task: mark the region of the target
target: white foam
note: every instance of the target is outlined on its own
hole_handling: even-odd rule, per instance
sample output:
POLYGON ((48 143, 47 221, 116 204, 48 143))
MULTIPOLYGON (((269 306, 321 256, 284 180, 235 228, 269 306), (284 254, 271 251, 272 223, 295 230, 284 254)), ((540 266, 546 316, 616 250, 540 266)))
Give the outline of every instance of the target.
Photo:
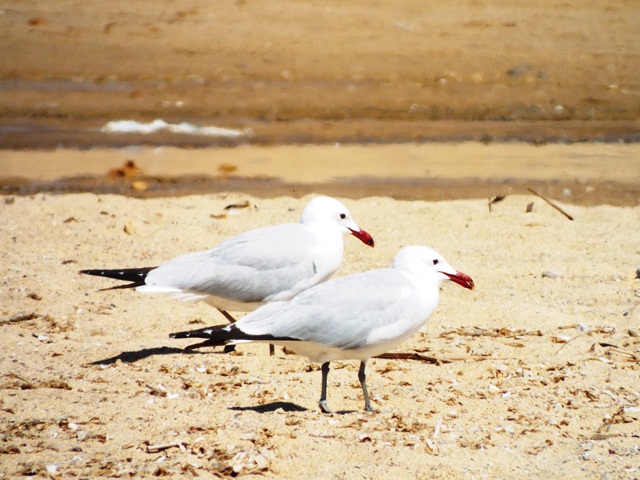
POLYGON ((148 134, 163 131, 167 131, 171 133, 210 136, 215 137, 236 138, 251 135, 250 130, 242 130, 214 127, 216 126, 200 126, 185 122, 177 124, 172 124, 160 119, 157 119, 151 122, 139 122, 132 120, 119 120, 109 122, 101 128, 101 132, 110 133, 131 133, 148 134))

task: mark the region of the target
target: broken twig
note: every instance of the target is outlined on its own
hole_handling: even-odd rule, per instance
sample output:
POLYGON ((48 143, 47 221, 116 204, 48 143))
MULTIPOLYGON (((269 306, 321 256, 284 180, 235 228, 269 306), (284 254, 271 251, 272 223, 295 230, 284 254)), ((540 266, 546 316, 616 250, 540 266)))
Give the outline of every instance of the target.
POLYGON ((176 441, 162 444, 151 445, 147 445, 146 450, 147 453, 156 453, 172 448, 178 448, 183 451, 187 450, 185 446, 181 441, 176 441))
POLYGON ((432 357, 413 352, 408 353, 387 353, 379 355, 373 358, 400 360, 416 360, 436 365, 458 362, 472 361, 497 360, 508 360, 508 357, 496 357, 480 355, 476 355, 456 357, 432 357))
POLYGON ((537 191, 531 188, 528 188, 529 191, 542 199, 552 207, 558 211, 562 214, 567 218, 573 222, 574 218, 554 203, 549 199, 537 191))

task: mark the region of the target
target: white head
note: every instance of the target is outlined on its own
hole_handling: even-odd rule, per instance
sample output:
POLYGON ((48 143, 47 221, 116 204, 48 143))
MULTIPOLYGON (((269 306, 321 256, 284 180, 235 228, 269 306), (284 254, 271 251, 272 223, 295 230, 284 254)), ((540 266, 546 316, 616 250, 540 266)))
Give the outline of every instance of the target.
POLYGON ((409 246, 402 249, 396 256, 393 263, 393 268, 404 270, 421 277, 433 279, 439 284, 445 281, 450 280, 460 285, 465 288, 474 289, 474 282, 469 276, 456 270, 437 252, 430 248, 422 246, 409 246))
POLYGON ((324 228, 337 227, 345 234, 349 234, 353 235, 364 243, 372 247, 374 246, 374 241, 370 234, 359 228, 352 218, 348 210, 342 203, 335 199, 323 196, 319 196, 312 199, 305 208, 300 219, 300 223, 313 228, 317 227, 324 228))

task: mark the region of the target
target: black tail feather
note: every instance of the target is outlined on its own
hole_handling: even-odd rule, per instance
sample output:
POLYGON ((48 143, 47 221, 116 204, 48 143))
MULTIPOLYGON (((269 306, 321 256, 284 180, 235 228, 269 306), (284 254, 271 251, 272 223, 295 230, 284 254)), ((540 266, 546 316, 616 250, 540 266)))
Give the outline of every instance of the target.
POLYGON ((90 275, 103 277, 132 282, 129 284, 108 288, 104 290, 130 288, 134 288, 140 286, 145 285, 145 280, 149 272, 158 267, 146 267, 142 268, 112 269, 92 269, 80 270, 80 273, 90 275))
POLYGON ((211 340, 219 338, 221 343, 218 345, 222 345, 225 340, 233 340, 234 338, 230 336, 231 332, 229 330, 225 330, 226 327, 230 327, 232 325, 218 325, 194 330, 170 333, 169 337, 174 339, 193 338, 202 338, 211 340))
MULTIPOLYGON (((189 338, 202 338, 207 339, 203 342, 189 345, 184 350, 191 350, 209 346, 213 347, 217 346, 226 345, 235 339, 235 337, 231 331, 230 326, 213 326, 195 330, 171 333, 170 338, 178 339, 189 338)), ((233 329, 237 331, 237 327, 233 329)), ((228 353, 226 349, 224 353, 228 353)))
POLYGON ((235 341, 259 341, 270 342, 279 340, 294 341, 297 339, 286 337, 277 337, 268 334, 254 335, 246 333, 239 329, 235 324, 228 325, 207 327, 195 330, 185 331, 172 333, 168 336, 173 339, 196 338, 202 338, 207 339, 203 342, 190 345, 185 348, 189 350, 208 346, 217 346, 226 345, 235 341))

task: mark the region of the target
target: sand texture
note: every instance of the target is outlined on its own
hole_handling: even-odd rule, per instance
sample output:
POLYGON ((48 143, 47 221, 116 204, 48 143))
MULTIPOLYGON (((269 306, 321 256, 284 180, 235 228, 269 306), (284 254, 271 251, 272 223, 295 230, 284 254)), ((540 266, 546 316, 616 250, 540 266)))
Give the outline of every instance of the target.
POLYGON ((558 204, 575 218, 572 222, 537 197, 514 195, 488 208, 486 201, 409 202, 373 197, 344 201, 361 227, 371 232, 377 243, 373 250, 348 237, 340 275, 388 265, 402 245, 425 244, 436 248, 458 269, 472 276, 478 287, 472 292, 447 283, 443 289, 439 308, 426 326, 398 350, 440 359, 437 365, 417 360, 370 360, 368 381, 376 413, 364 413, 356 362, 336 362, 330 375, 329 401, 342 414, 326 415, 319 413, 320 371, 305 359, 281 351, 270 359, 266 345, 243 346, 229 356, 215 351, 184 354, 182 342, 168 339, 168 332, 225 322, 213 308, 125 290, 98 291, 114 282, 77 274, 80 268, 154 265, 181 253, 203 249, 248 228, 296 220, 307 198, 258 199, 241 195, 214 195, 140 200, 118 196, 86 194, 37 196, 7 198, 2 204, 0 318, 2 329, 0 371, 1 474, 8 479, 35 474, 54 478, 160 476, 211 478, 255 474, 271 478, 483 478, 638 478, 638 463, 640 281, 634 277, 640 262, 640 244, 637 232, 640 207, 582 206, 558 204), (225 206, 247 200, 252 206, 220 219, 225 206))

